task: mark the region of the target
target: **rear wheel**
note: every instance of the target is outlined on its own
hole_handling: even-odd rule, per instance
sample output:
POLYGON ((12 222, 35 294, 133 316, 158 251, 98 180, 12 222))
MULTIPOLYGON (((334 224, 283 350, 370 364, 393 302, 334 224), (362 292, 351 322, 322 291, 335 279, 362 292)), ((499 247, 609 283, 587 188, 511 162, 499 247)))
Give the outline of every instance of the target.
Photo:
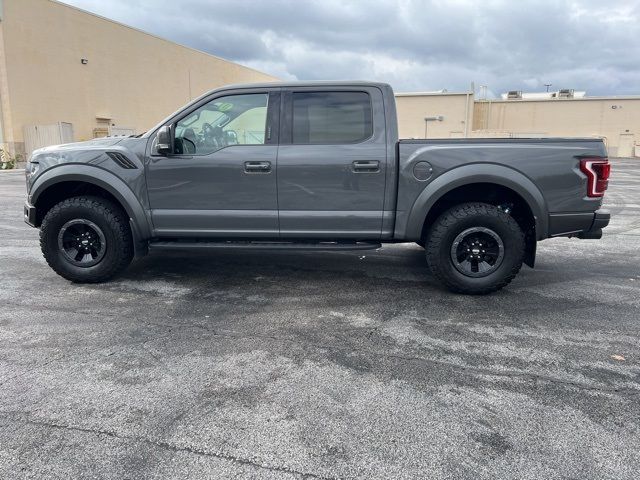
POLYGON ((482 203, 466 203, 454 207, 443 213, 431 227, 426 240, 426 255, 429 266, 434 275, 438 279, 452 291, 469 294, 484 294, 499 290, 508 284, 518 274, 523 261, 525 250, 524 234, 515 220, 496 206, 482 203))
POLYGON ((40 242, 43 255, 52 269, 61 276, 71 281, 83 283, 96 283, 108 280, 126 268, 133 257, 132 237, 126 216, 117 205, 106 199, 96 197, 82 196, 64 200, 51 208, 43 220, 40 233, 40 242))

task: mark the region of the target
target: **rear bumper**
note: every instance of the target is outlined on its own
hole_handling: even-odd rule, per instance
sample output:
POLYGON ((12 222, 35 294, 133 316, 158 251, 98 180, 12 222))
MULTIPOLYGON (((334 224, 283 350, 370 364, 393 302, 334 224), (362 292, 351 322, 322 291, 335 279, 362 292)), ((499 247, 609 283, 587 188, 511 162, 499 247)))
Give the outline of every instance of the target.
POLYGON ((593 222, 589 230, 578 233, 577 237, 583 239, 600 239, 602 236, 602 229, 608 225, 610 221, 610 212, 607 210, 597 210, 594 214, 593 222))
POLYGON ((32 205, 31 205, 27 202, 25 202, 24 207, 24 222, 33 227, 37 227, 36 222, 36 207, 32 205))
POLYGON ((600 209, 594 212, 588 213, 573 213, 549 214, 550 237, 566 236, 587 239, 598 239, 602 237, 602 229, 606 227, 610 221, 610 213, 608 210, 600 209))
POLYGON ((591 229, 600 229, 604 228, 609 225, 610 219, 610 212, 607 210, 601 209, 594 212, 594 221, 592 225, 591 229))

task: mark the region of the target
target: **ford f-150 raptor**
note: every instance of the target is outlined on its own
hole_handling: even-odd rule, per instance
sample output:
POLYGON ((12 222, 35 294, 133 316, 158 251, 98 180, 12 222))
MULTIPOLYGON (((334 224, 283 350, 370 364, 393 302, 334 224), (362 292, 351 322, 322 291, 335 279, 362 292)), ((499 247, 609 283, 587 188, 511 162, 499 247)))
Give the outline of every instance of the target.
POLYGON ((601 206, 611 169, 603 141, 595 138, 399 140, 394 95, 390 85, 364 82, 308 82, 229 86, 204 94, 139 137, 114 137, 34 150, 26 167, 28 198, 24 208, 25 222, 40 229, 41 248, 47 262, 60 276, 75 282, 104 282, 122 271, 134 258, 156 249, 194 248, 309 249, 325 250, 378 248, 382 243, 415 242, 425 248, 427 263, 436 278, 453 291, 477 294, 492 292, 510 283, 524 263, 533 268, 537 241, 560 235, 597 240, 611 217, 601 206))

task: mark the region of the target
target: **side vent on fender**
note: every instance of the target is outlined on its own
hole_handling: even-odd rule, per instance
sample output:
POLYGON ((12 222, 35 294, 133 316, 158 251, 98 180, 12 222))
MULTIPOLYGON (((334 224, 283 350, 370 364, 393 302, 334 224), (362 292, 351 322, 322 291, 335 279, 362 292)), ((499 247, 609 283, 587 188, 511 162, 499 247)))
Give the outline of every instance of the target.
POLYGON ((116 163, 121 167, 127 169, 137 169, 136 165, 124 155, 119 152, 106 152, 107 155, 116 163))

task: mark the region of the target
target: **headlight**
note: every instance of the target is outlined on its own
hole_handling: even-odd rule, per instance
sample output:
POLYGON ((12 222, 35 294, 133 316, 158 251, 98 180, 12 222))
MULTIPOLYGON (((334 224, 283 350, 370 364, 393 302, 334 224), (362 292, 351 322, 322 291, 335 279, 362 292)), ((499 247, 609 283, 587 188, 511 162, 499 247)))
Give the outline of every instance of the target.
POLYGON ((25 173, 27 182, 29 182, 30 178, 36 174, 39 168, 39 163, 29 161, 26 165, 25 169, 25 173))

